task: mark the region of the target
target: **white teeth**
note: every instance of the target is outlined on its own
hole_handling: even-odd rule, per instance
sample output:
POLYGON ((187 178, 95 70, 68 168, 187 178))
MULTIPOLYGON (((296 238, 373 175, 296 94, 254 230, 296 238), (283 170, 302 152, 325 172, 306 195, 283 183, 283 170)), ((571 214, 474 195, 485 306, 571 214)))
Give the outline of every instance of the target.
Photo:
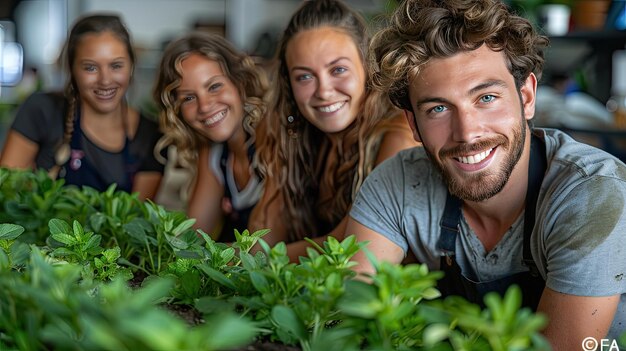
POLYGON ((325 113, 331 113, 336 111, 340 109, 345 103, 345 101, 343 102, 338 102, 328 106, 324 106, 318 107, 318 110, 325 113))
POLYGON ((206 119, 204 122, 205 125, 209 126, 223 119, 226 114, 226 110, 224 110, 206 119))
POLYGON ((467 156, 460 157, 456 158, 459 162, 466 164, 473 164, 478 163, 485 159, 491 152, 493 148, 490 149, 475 155, 467 156))
POLYGON ((114 94, 116 90, 115 88, 111 88, 113 89, 99 90, 95 90, 95 94, 98 95, 106 96, 109 95, 114 94))

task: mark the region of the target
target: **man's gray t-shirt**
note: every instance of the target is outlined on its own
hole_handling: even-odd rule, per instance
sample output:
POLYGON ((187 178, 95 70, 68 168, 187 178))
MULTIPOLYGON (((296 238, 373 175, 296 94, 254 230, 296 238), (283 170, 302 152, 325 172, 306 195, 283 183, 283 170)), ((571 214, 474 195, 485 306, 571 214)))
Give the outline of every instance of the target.
MULTIPOLYGON (((596 148, 577 142, 561 131, 549 129, 535 129, 534 133, 546 141, 547 169, 538 198, 535 224, 531 238, 531 251, 535 262, 548 287, 558 292, 581 296, 607 296, 621 294, 621 300, 608 336, 617 339, 626 329, 626 166, 616 158, 596 148)), ((363 225, 385 236, 406 252, 410 249, 419 261, 428 265, 430 270, 439 270, 441 252, 435 248, 440 235, 440 223, 446 201, 447 189, 439 173, 420 146, 400 152, 377 167, 367 178, 354 201, 350 216, 363 225)), ((487 252, 462 215, 456 243, 456 259, 466 277, 479 282, 492 280, 528 270, 522 263, 523 212, 491 252, 487 252)))

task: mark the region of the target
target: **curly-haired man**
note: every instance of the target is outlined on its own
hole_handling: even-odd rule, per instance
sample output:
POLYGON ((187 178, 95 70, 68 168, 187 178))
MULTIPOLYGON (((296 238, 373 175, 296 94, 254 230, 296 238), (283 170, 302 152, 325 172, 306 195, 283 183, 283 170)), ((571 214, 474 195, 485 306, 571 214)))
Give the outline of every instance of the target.
MULTIPOLYGON (((444 270, 445 276, 438 284, 443 295, 460 295, 479 303, 488 291, 504 292, 512 283, 522 287, 525 304, 547 315, 549 323, 543 333, 556 350, 578 350, 586 337, 616 339, 626 328, 626 165, 605 152, 578 142, 558 130, 532 128, 530 123, 535 111, 536 88, 544 63, 543 50, 548 44, 547 38, 538 34, 527 20, 512 13, 505 4, 497 0, 405 0, 395 13, 388 27, 377 34, 371 48, 375 62, 372 74, 376 88, 386 91, 394 104, 404 110, 415 137, 424 145, 400 153, 377 168, 366 180, 353 205, 346 231, 369 243, 368 248, 378 259, 398 263, 411 254, 434 270, 444 270)), ((361 252, 356 257, 359 273, 373 273, 374 267, 361 252)))

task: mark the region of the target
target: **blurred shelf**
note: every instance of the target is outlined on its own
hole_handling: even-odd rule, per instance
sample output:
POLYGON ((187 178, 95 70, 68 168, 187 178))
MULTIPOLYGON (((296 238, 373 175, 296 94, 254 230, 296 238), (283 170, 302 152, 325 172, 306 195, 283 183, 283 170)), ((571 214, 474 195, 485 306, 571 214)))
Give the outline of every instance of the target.
POLYGON ((608 30, 601 30, 597 31, 574 31, 562 36, 550 36, 550 46, 546 51, 546 65, 545 70, 547 75, 554 74, 571 74, 577 70, 583 70, 588 84, 588 93, 604 103, 609 99, 611 93, 612 69, 612 55, 614 51, 626 48, 626 31, 608 30))
POLYGON ((583 31, 573 31, 563 36, 550 36, 551 41, 588 41, 594 43, 624 43, 624 40, 626 40, 626 31, 610 30, 604 30, 592 31, 587 30, 583 31))

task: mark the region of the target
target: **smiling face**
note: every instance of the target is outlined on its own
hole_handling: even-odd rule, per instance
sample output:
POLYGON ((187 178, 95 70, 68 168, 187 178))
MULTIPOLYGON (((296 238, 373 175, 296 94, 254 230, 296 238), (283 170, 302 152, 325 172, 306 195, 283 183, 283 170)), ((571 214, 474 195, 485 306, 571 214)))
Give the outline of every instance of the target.
POLYGON ((410 83, 409 92, 415 118, 408 118, 417 140, 421 140, 433 163, 439 168, 452 194, 462 199, 470 201, 484 201, 499 193, 506 185, 523 153, 528 153, 529 135, 526 120, 534 116, 534 99, 536 88, 536 78, 532 73, 517 92, 513 77, 507 68, 504 55, 483 46, 477 50, 459 53, 449 58, 438 58, 430 60, 410 83))
POLYGON ((225 142, 238 133, 243 133, 242 121, 244 116, 243 103, 237 88, 224 73, 219 63, 204 56, 195 53, 182 60, 181 85, 175 90, 183 119, 196 131, 213 142, 225 142))
POLYGON ((96 34, 88 34, 81 38, 77 46, 72 71, 73 78, 81 98, 83 109, 100 114, 110 113, 119 108, 129 85, 133 67, 126 44, 109 31, 96 34))
POLYGON ((331 27, 323 27, 300 32, 291 39, 286 48, 286 60, 292 92, 299 110, 306 119, 319 129, 326 133, 336 133, 344 130, 356 119, 365 91, 365 74, 363 64, 357 48, 351 37, 339 29, 331 27))

